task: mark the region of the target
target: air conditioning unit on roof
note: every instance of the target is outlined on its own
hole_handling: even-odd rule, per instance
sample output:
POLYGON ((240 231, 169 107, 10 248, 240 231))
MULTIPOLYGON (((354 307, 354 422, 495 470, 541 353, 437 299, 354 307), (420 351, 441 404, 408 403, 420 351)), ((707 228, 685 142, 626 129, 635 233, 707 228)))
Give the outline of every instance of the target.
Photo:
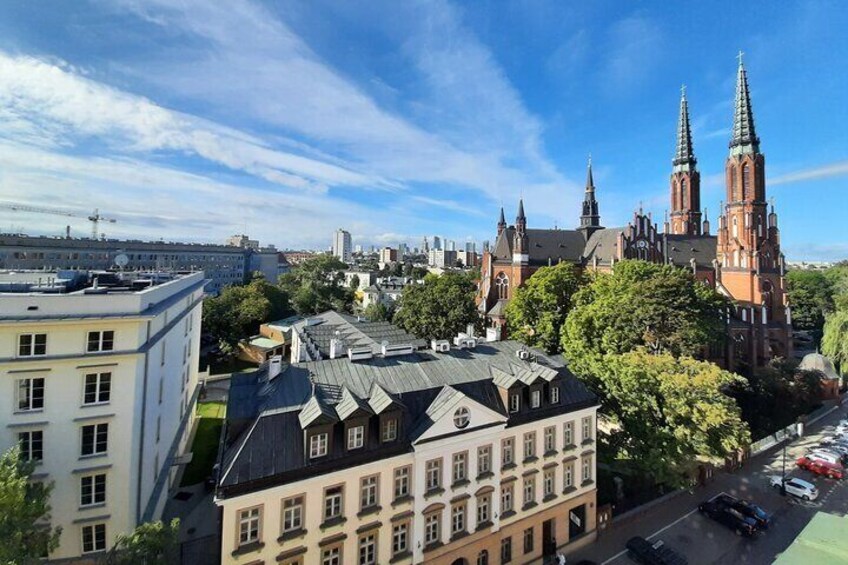
POLYGON ((449 340, 435 340, 435 339, 431 341, 431 348, 433 351, 445 353, 450 351, 451 346, 449 340))

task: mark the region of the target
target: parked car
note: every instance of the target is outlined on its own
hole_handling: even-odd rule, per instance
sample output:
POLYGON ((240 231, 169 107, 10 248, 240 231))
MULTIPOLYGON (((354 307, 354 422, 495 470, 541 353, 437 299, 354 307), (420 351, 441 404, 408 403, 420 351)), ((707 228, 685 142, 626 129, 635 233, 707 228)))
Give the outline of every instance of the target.
MULTIPOLYGON (((828 446, 821 445, 813 449, 812 453, 819 453, 827 455, 831 455, 835 457, 837 462, 842 466, 845 467, 848 462, 848 446, 837 444, 828 446)), ((823 460, 831 460, 827 458, 823 458, 823 460)))
POLYGON ((836 465, 841 466, 841 456, 838 454, 825 449, 813 449, 806 454, 806 458, 827 462, 836 465))
POLYGON ((834 451, 838 453, 843 456, 848 456, 848 442, 839 441, 839 440, 825 438, 820 442, 819 447, 829 451, 834 451))
POLYGON ((780 489, 783 482, 787 493, 807 501, 815 500, 818 496, 818 490, 813 484, 798 478, 790 477, 785 477, 785 483, 783 477, 776 475, 769 478, 770 485, 775 488, 780 489))
POLYGON ((757 521, 750 517, 744 515, 738 511, 731 507, 718 501, 714 498, 699 505, 698 510, 709 518, 718 522, 735 531, 736 535, 753 536, 757 531, 757 521))
POLYGON ((727 494, 722 494, 717 496, 713 499, 718 503, 724 504, 736 510, 745 516, 755 520, 759 529, 766 529, 772 524, 772 516, 761 507, 751 502, 741 499, 739 499, 727 494))
POLYGON ((628 551, 628 555, 632 560, 645 565, 687 565, 688 561, 681 554, 666 546, 662 540, 652 543, 644 538, 636 536, 627 541, 626 546, 628 551))
POLYGON ((834 479, 842 479, 844 476, 843 468, 839 465, 835 464, 819 459, 808 457, 801 457, 796 462, 797 465, 802 468, 815 474, 834 479))

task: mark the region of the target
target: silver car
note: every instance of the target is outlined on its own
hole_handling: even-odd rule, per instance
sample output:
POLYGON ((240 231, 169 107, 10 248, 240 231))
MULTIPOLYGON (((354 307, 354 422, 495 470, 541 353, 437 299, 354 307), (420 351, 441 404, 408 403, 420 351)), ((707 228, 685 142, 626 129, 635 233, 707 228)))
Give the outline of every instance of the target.
POLYGON ((780 488, 783 482, 787 493, 807 501, 815 500, 819 495, 817 488, 812 484, 804 480, 793 477, 788 477, 784 480, 781 476, 776 475, 770 477, 770 485, 775 488, 780 488))

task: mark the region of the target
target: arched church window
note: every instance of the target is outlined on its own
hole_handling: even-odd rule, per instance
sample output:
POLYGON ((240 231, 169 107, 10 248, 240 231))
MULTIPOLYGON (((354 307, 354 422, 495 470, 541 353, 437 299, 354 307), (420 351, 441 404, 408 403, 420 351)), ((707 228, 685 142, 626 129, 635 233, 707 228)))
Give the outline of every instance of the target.
POLYGON ((735 238, 739 237, 738 236, 738 221, 737 217, 733 217, 732 222, 732 236, 735 238))
POLYGON ((501 271, 496 277, 495 282, 495 286, 497 290, 498 299, 508 299, 509 287, 509 280, 506 274, 501 271))
POLYGON ((757 229, 758 235, 759 237, 763 237, 763 227, 762 216, 758 214, 757 221, 757 229))
POLYGON ((748 163, 743 164, 742 173, 743 198, 749 198, 752 196, 751 191, 751 182, 750 167, 748 163))
POLYGON ((730 169, 731 198, 731 200, 740 200, 740 199, 737 193, 737 186, 738 186, 736 170, 735 167, 731 166, 730 169))
POLYGON ((687 184, 686 179, 681 179, 680 186, 680 208, 682 209, 687 207, 687 184))

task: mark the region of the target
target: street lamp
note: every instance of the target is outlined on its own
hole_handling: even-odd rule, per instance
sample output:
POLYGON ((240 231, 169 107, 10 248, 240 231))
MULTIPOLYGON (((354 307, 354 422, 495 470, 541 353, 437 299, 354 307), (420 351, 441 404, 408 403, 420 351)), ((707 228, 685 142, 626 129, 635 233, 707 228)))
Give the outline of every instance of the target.
POLYGON ((783 459, 782 464, 783 469, 782 470, 782 476, 781 487, 780 492, 782 496, 786 496, 786 489, 785 485, 786 477, 786 442, 783 443, 782 455, 783 459))

